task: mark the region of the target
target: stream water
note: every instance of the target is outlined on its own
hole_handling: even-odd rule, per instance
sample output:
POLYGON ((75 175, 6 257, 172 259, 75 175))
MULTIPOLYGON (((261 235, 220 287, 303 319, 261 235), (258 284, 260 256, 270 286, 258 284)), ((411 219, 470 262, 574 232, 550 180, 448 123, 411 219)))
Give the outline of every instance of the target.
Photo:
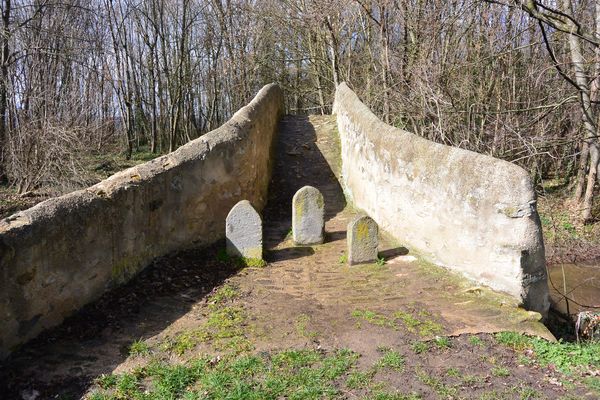
POLYGON ((576 318, 576 314, 581 311, 588 310, 600 311, 600 265, 572 264, 556 264, 548 266, 549 278, 549 283, 551 302, 551 307, 563 314, 576 318))

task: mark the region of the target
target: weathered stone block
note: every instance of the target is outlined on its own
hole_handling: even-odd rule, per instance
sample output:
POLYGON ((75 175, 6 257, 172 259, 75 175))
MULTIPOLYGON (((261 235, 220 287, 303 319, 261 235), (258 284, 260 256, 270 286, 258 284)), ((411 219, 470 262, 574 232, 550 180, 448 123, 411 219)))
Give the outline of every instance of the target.
POLYGON ((374 220, 367 216, 359 216, 349 223, 347 229, 348 239, 347 237, 348 251, 348 263, 352 265, 375 262, 378 254, 378 226, 374 220))
POLYGON ((241 200, 230 211, 226 219, 226 249, 229 256, 253 259, 262 259, 262 222, 259 214, 247 200, 241 200))
POLYGON ((310 186, 305 186, 296 192, 293 198, 292 205, 292 226, 294 243, 301 245, 307 245, 323 243, 324 220, 324 200, 323 196, 318 189, 310 186))

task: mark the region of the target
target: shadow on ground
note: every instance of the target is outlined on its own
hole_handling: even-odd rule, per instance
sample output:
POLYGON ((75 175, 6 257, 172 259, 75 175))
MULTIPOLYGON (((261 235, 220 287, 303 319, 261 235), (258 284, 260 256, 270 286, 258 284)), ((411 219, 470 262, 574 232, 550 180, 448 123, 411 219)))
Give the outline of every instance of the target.
POLYGON ((89 305, 57 327, 43 334, 12 355, 0 365, 0 397, 4 399, 21 399, 23 394, 39 392, 38 400, 48 398, 78 399, 83 395, 94 378, 102 374, 109 374, 127 358, 129 346, 135 341, 148 339, 161 332, 179 318, 189 312, 194 305, 203 301, 210 292, 239 269, 232 263, 218 261, 217 252, 225 246, 222 241, 208 248, 188 250, 157 259, 130 282, 105 294, 97 301, 89 305))
POLYGON ((276 158, 269 193, 269 201, 263 212, 263 219, 265 223, 265 244, 267 248, 273 248, 286 239, 291 229, 292 199, 297 190, 307 185, 315 187, 320 190, 326 200, 325 205, 325 219, 329 220, 333 218, 345 208, 346 202, 342 189, 333 171, 332 167, 317 144, 317 137, 315 129, 308 116, 285 116, 280 123, 280 132, 276 146, 276 158))

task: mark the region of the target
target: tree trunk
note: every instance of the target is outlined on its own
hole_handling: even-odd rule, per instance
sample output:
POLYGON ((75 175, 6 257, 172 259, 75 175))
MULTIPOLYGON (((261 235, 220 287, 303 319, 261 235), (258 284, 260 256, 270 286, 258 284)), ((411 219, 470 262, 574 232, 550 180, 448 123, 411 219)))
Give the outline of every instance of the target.
POLYGON ((329 46, 331 61, 333 80, 336 87, 340 84, 339 76, 339 68, 338 55, 337 53, 338 49, 337 40, 331 23, 331 19, 328 15, 325 20, 329 35, 329 46))
MULTIPOLYGON (((586 70, 579 37, 575 35, 576 25, 571 25, 571 31, 568 35, 568 39, 572 64, 575 72, 575 81, 578 87, 585 135, 585 141, 589 149, 590 159, 590 166, 588 174, 587 185, 582 205, 582 216, 585 222, 591 221, 592 204, 598 164, 599 151, 595 125, 594 111, 591 100, 591 90, 586 70)), ((563 0, 563 10, 567 13, 571 13, 572 9, 572 5, 571 0, 563 0)), ((596 0, 597 14, 600 13, 600 1, 596 0)))
POLYGON ((4 155, 6 139, 7 123, 8 95, 8 79, 9 75, 8 66, 8 60, 10 52, 10 28, 11 0, 4 0, 4 9, 2 15, 2 46, 0 72, 1 76, 0 77, 0 183, 6 182, 6 175, 4 165, 4 155))
POLYGON ((586 186, 586 171, 588 163, 589 155, 589 146, 587 141, 583 141, 582 146, 577 173, 576 182, 576 186, 574 196, 574 200, 579 203, 582 202, 584 193, 586 186))
POLYGON ((390 69, 389 56, 389 43, 387 25, 388 24, 385 5, 380 7, 381 14, 380 17, 380 37, 382 50, 381 55, 382 73, 383 95, 383 118, 386 123, 390 123, 389 84, 389 73, 390 69))

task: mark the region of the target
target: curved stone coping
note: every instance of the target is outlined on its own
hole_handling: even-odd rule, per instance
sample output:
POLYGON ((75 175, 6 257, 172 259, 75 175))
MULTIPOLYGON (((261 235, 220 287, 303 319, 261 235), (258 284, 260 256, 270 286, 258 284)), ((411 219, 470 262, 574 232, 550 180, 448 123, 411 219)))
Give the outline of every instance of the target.
POLYGON ((336 115, 342 148, 342 180, 347 196, 377 222, 381 228, 391 233, 403 244, 418 250, 437 263, 459 271, 476 281, 510 294, 519 299, 526 308, 546 314, 549 306, 542 232, 536 208, 536 196, 533 184, 527 172, 517 165, 488 156, 432 142, 409 132, 388 125, 379 120, 346 84, 342 83, 336 90, 334 109, 336 115))
POLYGON ((272 152, 278 121, 284 112, 283 93, 276 84, 264 86, 249 104, 241 109, 223 126, 182 146, 174 152, 120 172, 91 187, 48 200, 0 221, 0 350, 0 358, 7 355, 14 347, 34 337, 43 330, 56 325, 79 308, 97 298, 110 287, 123 283, 149 264, 153 258, 188 247, 209 244, 224 237, 225 219, 231 207, 241 199, 249 199, 260 211, 266 202, 272 164, 272 152))

